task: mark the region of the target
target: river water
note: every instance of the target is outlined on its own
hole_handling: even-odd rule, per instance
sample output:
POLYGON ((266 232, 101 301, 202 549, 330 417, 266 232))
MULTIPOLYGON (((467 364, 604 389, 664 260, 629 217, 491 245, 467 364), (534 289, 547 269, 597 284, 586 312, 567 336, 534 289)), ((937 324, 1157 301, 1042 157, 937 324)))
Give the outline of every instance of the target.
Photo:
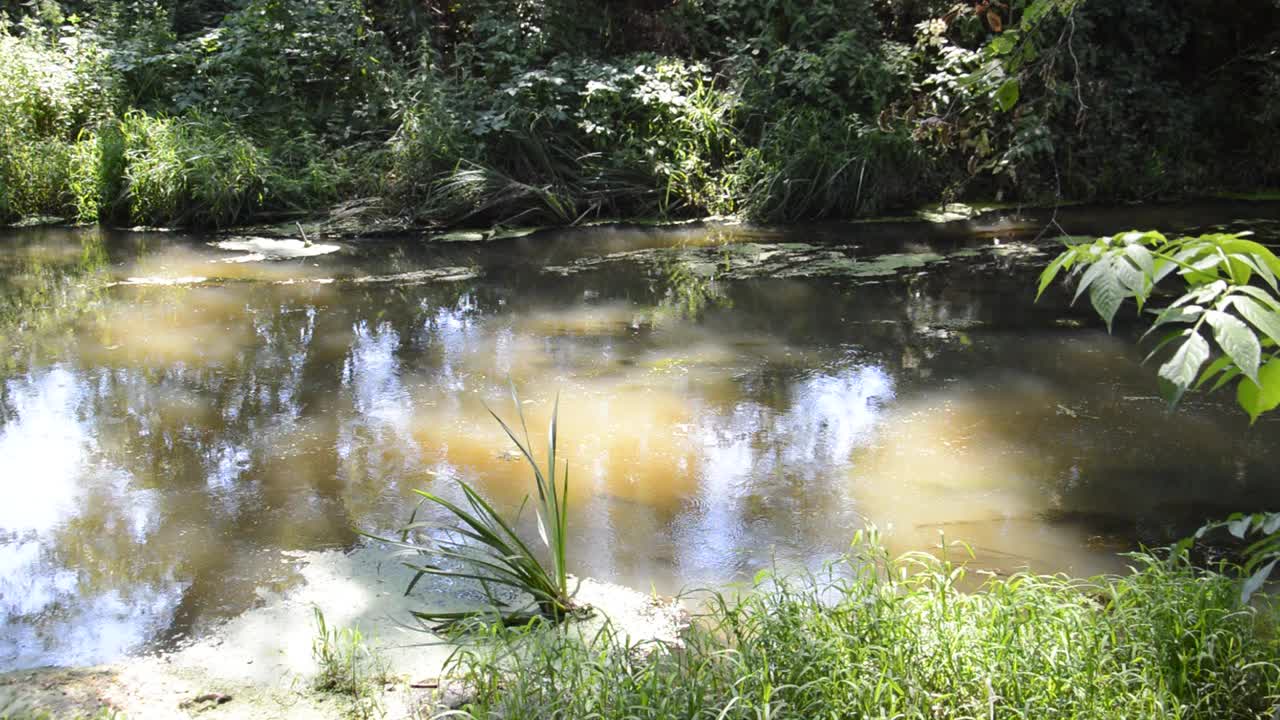
POLYGON ((748 580, 761 568, 814 569, 845 551, 855 530, 875 523, 891 551, 936 550, 943 541, 978 568, 1004 573, 1025 568, 1082 575, 1123 569, 1122 550, 1177 538, 1210 516, 1280 504, 1275 420, 1251 428, 1227 395, 1193 397, 1172 413, 1156 398, 1153 368, 1141 366, 1132 311, 1111 337, 1060 288, 1033 303, 1034 277, 1055 251, 1054 233, 1095 234, 1145 226, 1177 231, 1222 225, 1280 239, 1280 206, 1218 203, 1210 206, 1062 210, 1046 235, 1047 213, 998 213, 976 221, 765 228, 693 225, 662 229, 597 227, 485 242, 347 241, 333 254, 273 261, 181 234, 28 228, 0 232, 0 637, 0 669, 99 662, 191 638, 298 582, 290 552, 359 545, 357 530, 388 531, 408 515, 415 487, 455 496, 459 479, 472 482, 509 510, 531 489, 529 476, 484 405, 513 418, 508 379, 517 386, 537 446, 555 394, 560 393, 561 456, 569 460, 574 508, 570 562, 577 573, 665 593, 748 580))

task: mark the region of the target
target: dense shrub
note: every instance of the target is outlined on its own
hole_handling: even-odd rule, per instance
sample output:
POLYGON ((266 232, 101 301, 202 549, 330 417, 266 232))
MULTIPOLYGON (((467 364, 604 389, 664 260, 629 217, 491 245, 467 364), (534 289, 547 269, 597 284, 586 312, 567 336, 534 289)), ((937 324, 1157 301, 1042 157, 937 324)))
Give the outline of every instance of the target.
POLYGON ((116 79, 106 66, 104 54, 91 35, 72 31, 59 37, 46 33, 33 23, 20 38, 0 26, 0 222, 30 216, 65 215, 74 201, 69 185, 72 171, 73 145, 82 128, 93 126, 114 114, 119 98, 116 79))
MULTIPOLYGON (((53 216, 85 222, 210 225, 219 226, 246 221, 262 211, 309 208, 337 201, 344 193, 377 191, 367 177, 379 174, 381 151, 349 135, 341 148, 330 147, 283 108, 254 122, 237 122, 232 112, 205 112, 203 101, 180 113, 125 111, 125 98, 138 90, 139 75, 129 48, 108 50, 102 35, 67 24, 51 30, 29 21, 15 35, 0 29, 0 222, 35 216, 53 216)), ((251 90, 237 96, 230 89, 211 103, 231 111, 253 102, 251 90)), ((337 111, 324 111, 322 129, 336 123, 337 111)), ((314 60, 309 72, 320 74, 319 66, 333 58, 314 60)), ((349 101, 342 111, 357 116, 349 101)), ((259 47, 259 62, 270 62, 259 47)), ((292 95, 295 109, 304 96, 292 95)), ((283 85, 274 90, 283 97, 283 85)))
POLYGON ((941 0, 478 0, 466 3, 396 0, 41 0, 0 6, 0 97, 0 222, 43 213, 99 222, 232 223, 283 210, 315 210, 349 194, 385 196, 385 210, 427 223, 572 222, 589 217, 732 213, 779 221, 867 214, 939 199, 1151 198, 1280 185, 1280 144, 1274 142, 1280 84, 1280 7, 1263 0, 1193 0, 1189 3, 1028 0, 973 4, 941 0))
POLYGON ((477 78, 450 93, 434 75, 423 83, 419 102, 407 110, 395 144, 395 183, 401 198, 412 200, 420 213, 443 218, 571 222, 586 215, 677 213, 721 207, 726 201, 720 170, 733 154, 732 99, 714 87, 705 66, 653 55, 635 55, 609 62, 557 59, 544 68, 526 71, 492 88, 477 78))

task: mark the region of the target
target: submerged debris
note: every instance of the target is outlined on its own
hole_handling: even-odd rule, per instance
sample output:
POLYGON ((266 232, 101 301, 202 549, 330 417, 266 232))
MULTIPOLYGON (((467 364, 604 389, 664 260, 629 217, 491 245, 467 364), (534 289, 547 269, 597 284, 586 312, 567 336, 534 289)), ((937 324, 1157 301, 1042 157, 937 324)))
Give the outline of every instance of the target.
POLYGON ((761 243, 747 242, 715 246, 642 249, 580 259, 565 265, 545 267, 544 272, 566 276, 595 269, 615 262, 632 262, 657 268, 674 261, 680 263, 684 271, 694 275, 727 279, 818 277, 872 278, 893 276, 904 270, 920 268, 946 259, 943 255, 933 252, 895 253, 864 257, 856 257, 852 248, 811 245, 806 243, 761 243))
POLYGON ((251 236, 242 236, 210 243, 210 245, 223 250, 241 252, 246 254, 223 259, 222 262, 253 262, 292 259, 320 256, 336 252, 341 249, 339 245, 313 243, 297 239, 279 239, 251 236))
POLYGON ((467 280, 477 278, 480 272, 476 267, 454 266, 444 266, 434 268, 384 275, 375 275, 351 278, 350 282, 360 284, 380 283, 404 285, 412 285, 436 282, 446 282, 467 280))
POLYGON ((231 695, 216 692, 202 694, 179 703, 179 708, 184 709, 195 708, 199 706, 215 706, 225 704, 233 699, 231 695))
POLYGON ((211 279, 205 276, 182 276, 169 278, 163 277, 130 277, 122 281, 107 284, 107 287, 122 286, 170 286, 203 284, 211 279))

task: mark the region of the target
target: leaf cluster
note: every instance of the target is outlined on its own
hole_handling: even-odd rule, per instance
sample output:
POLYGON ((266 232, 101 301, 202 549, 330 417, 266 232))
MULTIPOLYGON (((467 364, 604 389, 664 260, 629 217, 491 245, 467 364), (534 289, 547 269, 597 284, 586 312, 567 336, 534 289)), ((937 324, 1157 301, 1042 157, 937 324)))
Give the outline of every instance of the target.
POLYGON ((1038 298, 1063 271, 1077 279, 1073 303, 1087 292, 1094 309, 1110 330, 1120 308, 1128 299, 1154 317, 1145 336, 1156 335, 1156 343, 1147 360, 1164 352, 1168 356, 1158 370, 1163 397, 1175 405, 1188 390, 1207 386, 1214 391, 1238 379, 1236 399, 1253 421, 1280 404, 1280 261, 1268 247, 1247 238, 1248 233, 1230 234, 1221 233, 1171 239, 1156 231, 1131 231, 1096 240, 1070 244, 1040 275, 1038 298), (1168 285, 1179 295, 1162 307, 1148 308, 1154 298, 1159 303, 1168 285))

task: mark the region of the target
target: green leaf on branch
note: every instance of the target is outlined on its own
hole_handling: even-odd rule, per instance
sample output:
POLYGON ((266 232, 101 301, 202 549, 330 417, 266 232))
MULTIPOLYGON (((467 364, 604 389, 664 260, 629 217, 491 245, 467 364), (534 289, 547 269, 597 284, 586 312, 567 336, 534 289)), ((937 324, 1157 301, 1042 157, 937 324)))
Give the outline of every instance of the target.
POLYGON ((1170 359, 1160 368, 1158 373, 1171 387, 1166 390, 1166 394, 1171 404, 1175 404, 1195 381, 1202 366, 1209 360, 1210 348, 1204 337, 1194 330, 1186 330, 1185 335, 1186 339, 1178 348, 1170 359))
POLYGON ((1223 373, 1210 389, 1210 392, 1215 392, 1223 388, 1230 382, 1240 376, 1240 370, 1232 366, 1223 373))
POLYGON ((1280 560, 1273 560, 1258 570, 1246 580, 1242 588, 1241 599, 1242 603, 1247 603, 1250 599, 1263 585, 1269 577, 1272 571, 1280 560))
POLYGON ((1095 281, 1109 270, 1109 259, 1104 257, 1094 260, 1086 260, 1089 264, 1087 268, 1082 275, 1071 303, 1076 302, 1080 297, 1095 281))
POLYGON ((1261 346, 1253 331, 1241 320, 1224 312, 1210 309, 1205 315, 1205 320, 1213 330, 1214 338, 1221 349, 1249 379, 1257 381, 1258 366, 1261 360, 1261 346))
POLYGON ((1003 112, 1008 112, 1017 104, 1020 97, 1020 86, 1017 78, 1009 78, 996 91, 995 98, 998 108, 1003 112))
POLYGON ((1172 306, 1160 311, 1152 325, 1144 335, 1149 334, 1161 326, 1172 323, 1187 323, 1197 321, 1204 312, 1204 308, 1198 305, 1188 305, 1186 306, 1172 306))
POLYGON ((1150 277, 1155 272, 1155 259, 1151 252, 1146 248, 1139 244, 1128 244, 1124 250, 1125 254, 1146 276, 1150 277))
POLYGON ((1015 48, 1017 40, 1017 35, 1014 30, 1010 30, 1005 33, 994 38, 987 46, 988 51, 993 54, 999 56, 1006 55, 1015 48))
POLYGON ((1254 241, 1244 239, 1238 236, 1228 235, 1219 235, 1214 237, 1223 250, 1229 253, 1236 253, 1255 257, 1260 264, 1266 266, 1274 275, 1280 275, 1280 259, 1266 246, 1254 241))
POLYGON ((1251 422, 1255 422, 1260 415, 1280 406, 1280 359, 1272 359, 1259 369, 1257 382, 1247 378, 1242 380, 1237 387, 1237 400, 1240 405, 1250 416, 1251 422))
POLYGON ((1250 297, 1235 296, 1231 301, 1234 306, 1241 316, 1273 341, 1280 343, 1280 313, 1273 309, 1269 310, 1256 300, 1250 297))
POLYGON ((1277 285, 1276 277, 1267 263, 1254 256, 1238 253, 1229 255, 1233 262, 1241 264, 1248 267, 1251 271, 1258 274, 1274 292, 1280 289, 1277 285))
POLYGON ((1244 539, 1252 524, 1253 520, 1252 515, 1244 515, 1236 514, 1231 517, 1227 523, 1227 529, 1230 534, 1238 539, 1244 539))
POLYGON ((1280 513, 1271 513, 1264 516, 1263 524, 1261 529, 1264 534, 1271 535, 1280 532, 1280 513))
POLYGON ((1161 338, 1143 360, 1142 363, 1146 364, 1162 350, 1176 340, 1184 336, 1187 330, 1174 330, 1167 333, 1161 338))
POLYGON ((1232 367, 1232 361, 1230 357, 1222 356, 1206 367, 1195 384, 1194 388, 1198 390, 1209 380, 1232 367))
MULTIPOLYGON (((1108 272, 1104 269, 1092 282, 1090 288, 1090 297, 1091 303, 1097 313, 1106 323, 1109 333, 1112 328, 1113 320, 1127 294, 1126 289, 1117 273, 1113 272, 1108 272)), ((1104 260, 1093 267, 1102 267, 1106 264, 1114 268, 1112 264, 1104 260)))
POLYGON ((1260 288, 1252 286, 1238 286, 1232 291, 1249 295, 1274 311, 1280 312, 1280 302, 1275 295, 1268 292, 1260 288))
POLYGON ((1114 274, 1128 294, 1136 300, 1139 310, 1144 304, 1147 296, 1148 286, 1148 276, 1140 269, 1133 264, 1122 258, 1117 257, 1112 260, 1114 274))
POLYGON ((1063 268, 1068 266, 1068 263, 1074 259, 1075 254, 1073 249, 1069 249, 1061 254, 1042 271, 1040 278, 1036 298, 1037 301, 1063 268))

